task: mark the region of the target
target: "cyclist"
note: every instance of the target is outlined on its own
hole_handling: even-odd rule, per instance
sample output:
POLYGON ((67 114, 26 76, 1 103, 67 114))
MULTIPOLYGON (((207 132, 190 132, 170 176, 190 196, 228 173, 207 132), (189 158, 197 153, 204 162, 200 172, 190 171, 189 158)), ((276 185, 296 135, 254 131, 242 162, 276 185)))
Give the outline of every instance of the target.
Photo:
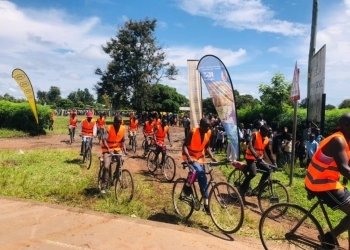
POLYGON ((162 157, 160 165, 162 165, 164 164, 165 156, 165 148, 163 149, 164 144, 165 136, 167 136, 170 146, 172 146, 172 144, 170 138, 168 122, 166 118, 163 118, 161 124, 162 125, 158 125, 154 126, 154 137, 153 137, 156 142, 156 148, 155 159, 153 160, 157 159, 160 152, 162 153, 162 157))
MULTIPOLYGON (((350 178, 350 149, 349 145, 350 137, 350 113, 345 113, 340 118, 338 122, 338 127, 335 133, 322 140, 315 154, 314 154, 308 167, 305 179, 305 184, 308 191, 314 194, 332 209, 334 210, 339 209, 345 213, 346 215, 333 230, 336 237, 347 230, 348 232, 349 248, 350 250, 350 193, 341 183, 339 179, 341 175, 348 179, 350 178)), ((330 232, 325 233, 325 241, 330 244, 334 244, 335 240, 330 232)), ((328 245, 326 245, 331 249, 334 248, 328 245)))
MULTIPOLYGON (((210 134, 209 130, 211 125, 209 120, 205 117, 200 120, 200 128, 193 128, 188 134, 183 144, 182 151, 183 159, 188 162, 196 173, 197 178, 201 193, 204 198, 204 208, 206 213, 210 214, 208 203, 208 191, 204 192, 207 185, 207 178, 205 174, 205 169, 204 165, 205 161, 205 155, 208 154, 212 161, 217 162, 211 151, 209 146, 210 140, 210 134)), ((187 196, 191 194, 191 189, 186 185, 184 185, 184 192, 187 196)))
POLYGON ((250 182, 256 175, 257 171, 257 167, 265 171, 262 175, 258 186, 264 183, 268 178, 271 170, 266 162, 263 161, 264 153, 264 149, 266 154, 272 163, 276 166, 276 162, 273 157, 269 147, 269 140, 268 135, 270 127, 267 125, 260 126, 260 131, 256 132, 251 133, 251 134, 245 156, 247 167, 247 175, 240 187, 240 193, 244 202, 245 198, 245 194, 249 187, 250 182))
MULTIPOLYGON (((150 116, 148 116, 148 119, 144 124, 143 130, 144 136, 146 143, 145 147, 148 148, 149 145, 147 145, 148 142, 147 137, 149 136, 153 136, 153 126, 152 117, 150 116)), ((144 155, 144 157, 147 153, 145 149, 144 155)))
POLYGON ((129 145, 131 145, 131 138, 136 135, 138 128, 138 121, 139 123, 138 119, 136 119, 135 115, 132 113, 131 112, 129 126, 128 130, 129 134, 129 145))
POLYGON ((78 120, 77 119, 76 114, 77 113, 73 112, 70 114, 70 118, 68 126, 69 134, 70 136, 72 132, 73 134, 73 142, 75 139, 75 128, 76 130, 78 120))
POLYGON ((103 135, 104 134, 104 130, 106 125, 105 118, 104 119, 103 114, 101 111, 99 114, 99 118, 97 120, 97 134, 103 135))
MULTIPOLYGON (((79 134, 82 136, 96 137, 97 128, 95 120, 93 118, 93 114, 90 110, 89 112, 88 110, 86 119, 83 119, 80 124, 79 130, 79 134)), ((82 157, 83 153, 83 142, 82 140, 81 146, 81 150, 80 154, 82 157)), ((90 140, 90 146, 92 149, 92 140, 90 140)))
POLYGON ((155 115, 153 121, 153 126, 156 126, 161 124, 161 119, 159 117, 158 113, 155 113, 155 115))
MULTIPOLYGON (((101 191, 102 194, 106 192, 105 190, 109 179, 109 171, 111 160, 111 153, 119 153, 122 151, 126 155, 128 154, 126 150, 125 143, 125 127, 122 123, 122 117, 119 115, 115 115, 113 125, 108 126, 103 137, 101 144, 102 151, 104 163, 103 176, 101 191)), ((119 160, 117 166, 119 168, 119 160)))

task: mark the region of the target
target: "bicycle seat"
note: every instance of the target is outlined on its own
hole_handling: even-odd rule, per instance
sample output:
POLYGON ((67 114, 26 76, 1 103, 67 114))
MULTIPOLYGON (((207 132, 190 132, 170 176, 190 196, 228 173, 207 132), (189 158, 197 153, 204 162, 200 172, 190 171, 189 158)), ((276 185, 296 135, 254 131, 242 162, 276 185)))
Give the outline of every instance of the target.
POLYGON ((233 161, 232 164, 234 167, 239 169, 243 171, 247 170, 246 169, 246 167, 247 165, 237 161, 233 161))

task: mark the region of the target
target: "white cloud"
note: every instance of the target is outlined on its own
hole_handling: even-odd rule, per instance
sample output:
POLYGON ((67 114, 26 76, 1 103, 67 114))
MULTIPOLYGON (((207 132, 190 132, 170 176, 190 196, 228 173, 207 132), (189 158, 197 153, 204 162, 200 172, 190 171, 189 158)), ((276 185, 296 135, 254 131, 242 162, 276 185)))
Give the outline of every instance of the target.
POLYGON ((249 29, 255 30, 261 32, 268 32, 281 34, 287 36, 303 35, 307 30, 307 26, 303 24, 289 22, 284 20, 274 19, 275 14, 269 7, 263 4, 261 0, 177 0, 180 8, 185 11, 193 15, 204 16, 212 19, 219 25, 229 28, 238 30, 249 29))
POLYGON ((268 49, 268 53, 281 53, 281 49, 278 47, 272 47, 268 49))

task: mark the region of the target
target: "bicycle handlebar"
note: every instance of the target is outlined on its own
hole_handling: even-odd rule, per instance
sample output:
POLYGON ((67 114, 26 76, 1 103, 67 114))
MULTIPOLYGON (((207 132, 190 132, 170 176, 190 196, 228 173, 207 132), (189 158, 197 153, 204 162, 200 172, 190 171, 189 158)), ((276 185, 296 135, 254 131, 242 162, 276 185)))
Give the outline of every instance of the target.
MULTIPOLYGON (((222 162, 206 162, 202 164, 205 166, 214 167, 215 167, 220 165, 224 163, 222 162)), ((186 167, 190 167, 188 166, 192 164, 186 161, 185 161, 181 163, 183 165, 183 169, 185 169, 186 167)))

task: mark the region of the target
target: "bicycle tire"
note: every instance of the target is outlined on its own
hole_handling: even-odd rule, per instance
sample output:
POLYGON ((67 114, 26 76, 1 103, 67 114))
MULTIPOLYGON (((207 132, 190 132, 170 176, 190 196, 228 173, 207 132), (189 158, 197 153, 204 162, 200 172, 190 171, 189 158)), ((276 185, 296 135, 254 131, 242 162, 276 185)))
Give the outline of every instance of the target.
POLYGON ((246 176, 246 173, 241 170, 237 168, 235 168, 230 174, 227 181, 230 184, 235 187, 239 190, 246 176))
POLYGON ((143 140, 141 148, 143 152, 143 155, 146 156, 147 154, 146 144, 146 140, 143 140))
POLYGON ((97 180, 98 188, 100 191, 102 187, 103 175, 103 170, 104 166, 102 161, 100 161, 100 166, 98 172, 98 176, 97 174, 98 178, 97 180))
POLYGON ((271 182, 267 182, 259 189, 258 196, 258 204, 261 211, 262 212, 263 212, 269 207, 274 204, 279 203, 288 203, 290 202, 290 198, 289 193, 287 189, 283 184, 276 180, 272 180, 271 182))
POLYGON ((324 234, 320 225, 313 215, 311 214, 301 222, 302 218, 309 212, 307 210, 295 204, 285 203, 278 203, 268 208, 262 215, 259 224, 259 235, 262 244, 265 250, 282 249, 322 249, 322 243, 319 239, 319 235, 323 240, 324 234), (300 221, 301 223, 295 232, 292 235, 290 232, 300 221), (273 214, 278 214, 281 216, 276 216, 273 214), (285 211, 282 213, 279 211, 285 211))
POLYGON ((129 202, 132 200, 134 192, 134 181, 132 175, 130 171, 126 169, 122 169, 118 174, 118 175, 115 181, 115 197, 118 202, 122 203, 129 202))
POLYGON ((171 181, 175 178, 176 172, 176 167, 175 160, 170 156, 166 156, 164 163, 162 167, 164 177, 169 181, 171 181))
POLYGON ((192 214, 194 210, 194 207, 192 195, 190 196, 186 196, 183 192, 183 188, 185 184, 188 181, 184 178, 180 178, 175 181, 175 182, 173 186, 172 194, 172 198, 173 204, 175 211, 179 216, 180 218, 184 220, 188 220, 192 214))
POLYGON ((86 154, 85 158, 86 162, 86 168, 89 169, 90 169, 92 161, 92 155, 91 148, 88 146, 85 153, 86 154))
POLYGON ((155 158, 155 151, 151 150, 148 154, 147 159, 147 167, 150 173, 154 173, 157 169, 157 167, 159 164, 159 159, 158 161, 159 155, 158 156, 156 160, 154 160, 155 158))
POLYGON ((87 144, 86 146, 87 142, 83 142, 83 149, 82 162, 85 163, 86 155, 86 150, 87 144))
POLYGON ((233 233, 238 231, 241 227, 243 223, 244 217, 244 206, 243 201, 237 189, 231 185, 225 182, 219 182, 213 186, 210 192, 209 197, 209 203, 210 215, 212 220, 218 229, 225 233, 233 233))
POLYGON ((69 140, 70 146, 73 142, 73 133, 71 129, 70 134, 70 142, 69 140))
POLYGON ((134 137, 132 137, 132 150, 135 154, 136 152, 137 147, 136 142, 136 138, 134 137))

